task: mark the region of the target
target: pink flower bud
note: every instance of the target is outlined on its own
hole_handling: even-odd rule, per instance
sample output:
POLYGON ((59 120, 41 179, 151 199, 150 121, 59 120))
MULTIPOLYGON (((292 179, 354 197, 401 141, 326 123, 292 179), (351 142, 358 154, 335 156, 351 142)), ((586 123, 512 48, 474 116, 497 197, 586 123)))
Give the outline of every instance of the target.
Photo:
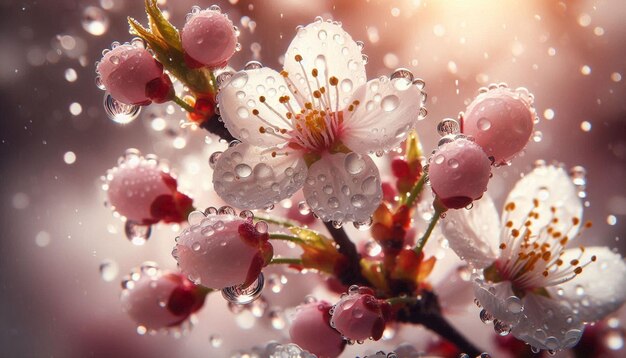
POLYGON ((438 148, 429 160, 428 175, 432 189, 445 207, 453 209, 463 208, 481 197, 486 190, 491 173, 491 163, 480 146, 467 139, 460 138, 451 142, 445 143, 438 148))
POLYGON ((143 105, 149 104, 153 101, 159 103, 169 100, 173 90, 171 80, 163 71, 163 66, 143 47, 127 44, 116 47, 104 55, 97 67, 97 71, 103 84, 108 92, 118 101, 126 104, 143 105))
POLYGON ((516 91, 500 87, 481 94, 468 106, 462 120, 462 132, 475 138, 476 143, 482 147, 488 157, 493 157, 496 164, 503 164, 510 160, 526 146, 532 134, 535 116, 535 112, 532 106, 532 98, 527 91, 520 89, 516 91))
POLYGON ((332 306, 328 303, 324 301, 321 301, 299 306, 289 331, 292 342, 321 358, 333 358, 339 356, 345 347, 346 341, 342 338, 341 334, 330 326, 330 315, 329 311, 332 306))
POLYGON ((125 156, 120 160, 120 164, 107 172, 107 193, 108 201, 114 210, 129 220, 139 224, 149 225, 161 221, 167 223, 184 221, 186 214, 192 210, 192 199, 177 191, 177 181, 168 173, 159 168, 157 161, 140 156, 136 151, 129 150, 125 156))
POLYGON ((376 341, 381 338, 385 327, 386 321, 389 319, 391 306, 385 301, 375 298, 371 289, 365 287, 357 288, 354 286, 350 288, 350 293, 342 297, 338 303, 331 310, 332 315, 331 322, 331 326, 341 333, 345 338, 352 340, 361 341, 371 338, 376 341))
POLYGON ((198 215, 203 213, 193 211, 190 215, 190 226, 182 231, 173 252, 181 270, 193 281, 204 286, 217 289, 239 285, 246 287, 253 283, 260 273, 262 268, 268 264, 273 255, 273 246, 268 242, 267 223, 261 222, 254 225, 251 218, 245 219, 229 214, 210 214, 193 224, 192 215, 198 215))
POLYGON ((227 16, 217 11, 209 10, 203 10, 193 15, 186 23, 181 33, 182 45, 185 52, 185 59, 189 67, 194 68, 207 66, 211 68, 223 67, 235 52, 237 43, 237 35, 232 23, 227 16))
POLYGON ((140 271, 132 273, 124 283, 124 289, 121 296, 122 308, 137 324, 148 330, 157 330, 178 325, 185 321, 191 314, 203 307, 206 291, 195 285, 180 274, 160 271, 154 264, 146 263, 140 271))

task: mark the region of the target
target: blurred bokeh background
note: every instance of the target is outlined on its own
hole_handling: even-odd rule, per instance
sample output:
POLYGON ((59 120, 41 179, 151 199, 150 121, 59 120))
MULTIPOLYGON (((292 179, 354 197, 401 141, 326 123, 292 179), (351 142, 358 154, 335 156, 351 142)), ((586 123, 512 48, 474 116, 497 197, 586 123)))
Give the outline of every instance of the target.
MULTIPOLYGON (((264 294, 267 304, 257 318, 252 313, 232 314, 219 296, 212 295, 192 332, 179 339, 162 335, 141 337, 119 308, 120 278, 144 260, 156 261, 162 268, 176 268, 170 254, 177 228, 160 226, 144 246, 136 246, 125 240, 122 223, 104 206, 100 177, 129 146, 168 159, 184 189, 194 197, 199 207, 219 204, 211 192, 208 156, 222 145, 204 132, 179 128, 183 113, 165 105, 144 110, 136 120, 124 125, 109 120, 102 107, 103 92, 94 85, 94 63, 113 41, 129 41, 127 15, 145 22, 142 0, 0 0, 0 209, 0 357, 84 357, 88 356, 221 357, 272 340, 285 341, 286 309, 301 302, 306 293, 323 291, 314 275, 301 276, 276 270, 270 273, 279 287, 264 294)), ((417 127, 426 151, 437 145, 436 123, 445 117, 456 118, 481 87, 493 82, 505 82, 513 87, 526 86, 536 97, 535 105, 540 121, 525 153, 510 166, 496 170, 489 191, 500 203, 517 178, 539 159, 585 168, 586 188, 581 192, 586 218, 595 222, 583 239, 588 243, 601 243, 626 252, 626 59, 626 6, 619 0, 471 0, 265 0, 189 1, 158 1, 179 28, 193 4, 204 8, 217 3, 241 30, 241 49, 229 64, 237 70, 250 60, 258 60, 267 66, 280 69, 281 58, 295 32, 295 26, 311 22, 317 15, 341 21, 354 39, 364 41, 369 79, 405 67, 427 82, 429 116, 417 127)), ((424 348, 431 339, 420 330, 397 328, 387 341, 350 347, 345 357, 391 348, 405 341, 424 348)), ((475 307, 469 305, 453 322, 485 347, 493 346, 491 328, 480 325, 475 307)), ((613 345, 623 354, 623 344, 613 345)))

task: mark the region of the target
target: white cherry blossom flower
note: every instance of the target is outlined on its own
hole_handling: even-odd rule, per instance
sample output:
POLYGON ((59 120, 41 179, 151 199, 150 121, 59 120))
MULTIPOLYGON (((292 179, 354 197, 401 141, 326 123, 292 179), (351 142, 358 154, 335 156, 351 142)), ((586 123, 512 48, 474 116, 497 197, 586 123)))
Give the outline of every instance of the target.
POLYGON ((285 55, 284 68, 280 73, 268 68, 256 68, 235 73, 220 89, 218 97, 221 115, 227 129, 242 143, 230 148, 220 155, 214 169, 213 184, 218 195, 231 205, 248 209, 263 208, 289 197, 302 187, 307 202, 315 214, 325 221, 366 221, 380 203, 382 193, 379 172, 368 153, 390 150, 400 144, 419 119, 425 95, 412 81, 412 76, 381 77, 366 82, 365 64, 360 46, 344 31, 339 23, 318 20, 298 30, 285 55))
POLYGON ((573 347, 580 339, 585 323, 597 321, 619 308, 626 299, 626 265, 620 255, 605 247, 585 247, 581 238, 582 228, 590 226, 581 222, 582 206, 574 184, 562 168, 551 166, 539 166, 519 181, 509 195, 500 221, 492 200, 487 196, 476 202, 471 210, 450 210, 442 223, 442 230, 453 250, 482 274, 475 277, 474 288, 477 301, 483 308, 481 318, 484 322, 493 320, 495 331, 505 336, 509 332, 537 349, 558 350, 573 347))

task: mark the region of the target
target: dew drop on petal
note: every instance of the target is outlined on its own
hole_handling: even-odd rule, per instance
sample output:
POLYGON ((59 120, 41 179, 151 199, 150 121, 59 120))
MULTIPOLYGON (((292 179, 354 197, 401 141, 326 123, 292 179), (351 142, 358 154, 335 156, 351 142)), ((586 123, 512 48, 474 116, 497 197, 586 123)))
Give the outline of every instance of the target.
POLYGON ((398 107, 400 103, 400 98, 395 95, 388 95, 383 98, 381 102, 381 107, 385 112, 389 112, 393 111, 398 107))
POLYGON ((346 171, 351 174, 354 175, 358 174, 364 170, 366 166, 365 160, 357 153, 352 152, 345 156, 344 163, 346 171))

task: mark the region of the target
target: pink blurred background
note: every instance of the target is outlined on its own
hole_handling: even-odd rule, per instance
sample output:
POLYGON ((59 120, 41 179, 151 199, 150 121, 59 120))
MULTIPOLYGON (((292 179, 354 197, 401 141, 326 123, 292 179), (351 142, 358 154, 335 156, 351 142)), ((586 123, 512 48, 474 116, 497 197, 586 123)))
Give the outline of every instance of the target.
MULTIPOLYGON (((136 334, 134 324, 120 311, 119 300, 121 276, 145 260, 155 261, 165 268, 176 268, 170 254, 176 231, 164 226, 155 228, 154 236, 143 246, 134 246, 123 237, 123 226, 104 205, 99 178, 129 146, 168 159, 184 187, 201 207, 220 204, 210 191, 209 154, 222 146, 202 132, 179 129, 180 111, 163 117, 166 106, 145 112, 130 124, 120 126, 107 118, 102 107, 102 92, 94 85, 94 63, 113 40, 130 41, 125 18, 130 15, 145 23, 141 0, 86 0, 24 1, 0 0, 0 156, 3 160, 0 175, 1 210, 0 273, 0 355, 14 357, 48 356, 71 357, 149 356, 220 357, 272 340, 285 341, 288 336, 275 318, 287 316, 281 309, 297 305, 310 291, 322 292, 314 275, 303 277, 286 272, 287 283, 280 293, 265 292, 269 307, 261 319, 230 313, 221 297, 211 295, 192 332, 178 340, 167 336, 142 337, 136 334), (99 269, 103 262, 114 262, 103 276, 99 269)), ((586 168, 585 217, 595 223, 582 240, 625 250, 626 208, 626 43, 626 8, 621 1, 599 0, 569 1, 544 1, 308 0, 216 1, 240 29, 242 49, 230 63, 237 70, 253 58, 272 68, 280 68, 279 62, 298 25, 310 23, 317 15, 341 21, 353 38, 365 42, 368 78, 389 73, 404 66, 427 82, 429 116, 417 128, 427 152, 437 143, 436 123, 443 118, 456 116, 484 85, 504 81, 513 87, 526 86, 536 97, 535 105, 541 121, 524 155, 514 161, 512 166, 498 169, 490 185, 490 192, 500 203, 521 172, 527 172, 538 158, 586 168)), ((389 341, 350 347, 345 356, 361 355, 381 349, 389 350, 405 340, 423 348, 428 342, 420 329, 399 330, 389 341)), ((492 347, 492 330, 478 321, 476 307, 469 306, 451 320, 484 347, 492 347)), ((160 2, 180 28, 192 5, 207 7, 214 2, 171 0, 160 2)))

